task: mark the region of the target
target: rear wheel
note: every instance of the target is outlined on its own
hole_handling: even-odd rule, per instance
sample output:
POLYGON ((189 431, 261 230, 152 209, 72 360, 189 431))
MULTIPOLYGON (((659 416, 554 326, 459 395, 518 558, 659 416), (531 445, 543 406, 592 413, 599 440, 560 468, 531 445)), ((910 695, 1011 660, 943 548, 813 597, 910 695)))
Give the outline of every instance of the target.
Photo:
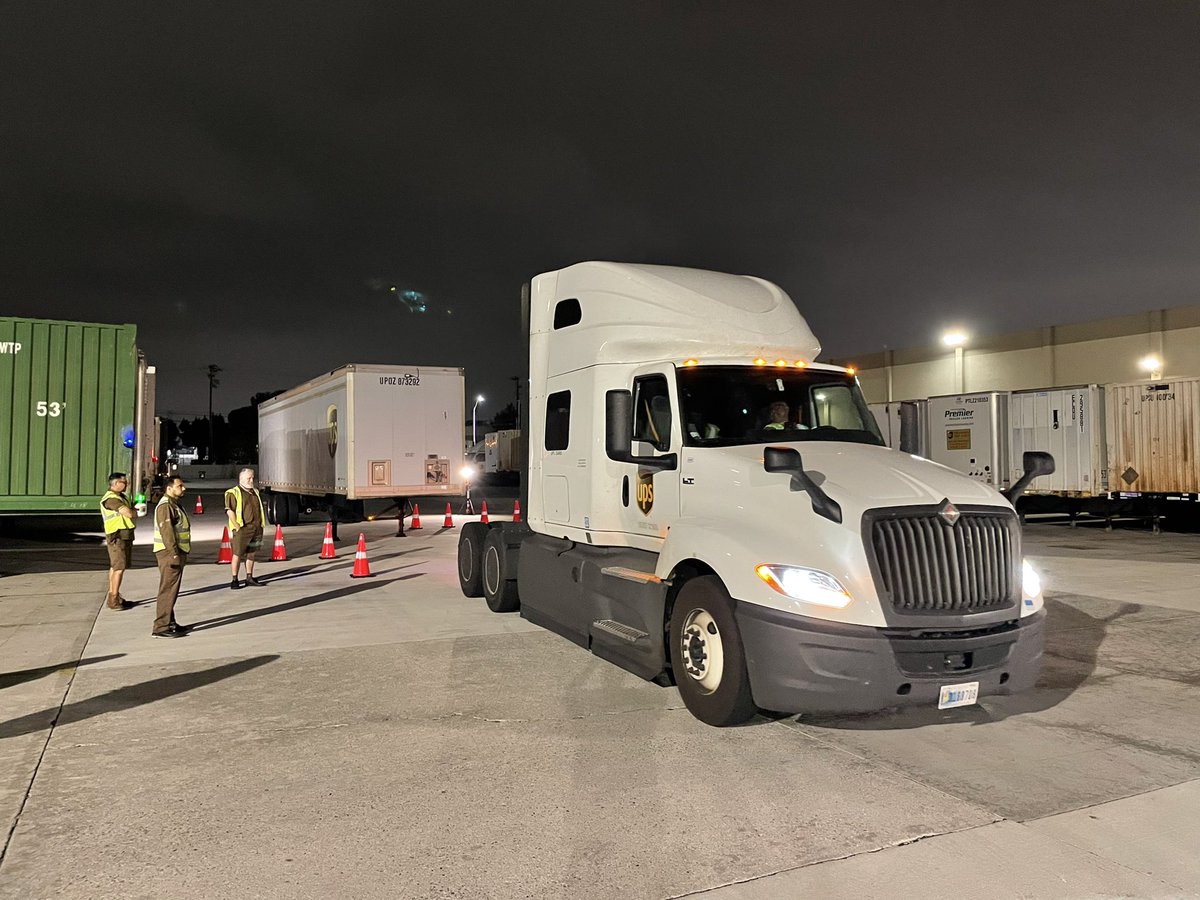
POLYGON ((515 566, 515 552, 511 552, 505 541, 503 528, 497 528, 488 530, 484 545, 481 571, 483 595, 489 607, 493 612, 502 613, 516 611, 519 607, 519 600, 515 566))
POLYGON ((290 493, 283 495, 284 501, 285 511, 283 515, 284 520, 283 524, 289 527, 296 526, 299 522, 300 497, 290 493))
POLYGON ((757 712, 752 696, 741 638, 733 612, 733 602, 720 580, 714 576, 703 576, 688 581, 682 588, 673 608, 669 629, 672 672, 686 707, 699 720, 713 726, 722 727, 740 724, 752 718, 757 712))
POLYGON ((485 540, 489 532, 489 525, 478 522, 468 522, 462 527, 458 545, 458 570, 460 587, 465 597, 479 597, 484 595, 482 573, 482 565, 485 540))

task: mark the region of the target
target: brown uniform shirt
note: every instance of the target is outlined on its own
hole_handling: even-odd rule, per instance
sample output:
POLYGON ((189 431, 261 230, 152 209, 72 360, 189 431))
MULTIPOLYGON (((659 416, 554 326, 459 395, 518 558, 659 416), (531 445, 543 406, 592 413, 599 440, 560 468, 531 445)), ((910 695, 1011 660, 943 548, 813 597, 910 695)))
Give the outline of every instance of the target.
MULTIPOLYGON (((242 512, 245 529, 249 532, 260 531, 264 529, 265 525, 261 518, 259 501, 255 494, 244 489, 240 485, 235 489, 242 494, 242 512)), ((230 495, 225 506, 227 510, 235 510, 236 506, 234 497, 230 495)))
POLYGON ((177 546, 176 526, 181 520, 182 512, 175 501, 168 497, 167 503, 159 505, 155 512, 157 528, 165 549, 161 551, 173 556, 180 552, 177 546))
MULTIPOLYGON (((110 498, 102 503, 103 507, 112 511, 118 511, 122 506, 133 509, 133 505, 123 494, 121 498, 110 498)), ((114 539, 131 541, 134 540, 135 534, 133 529, 119 529, 109 536, 114 539)))

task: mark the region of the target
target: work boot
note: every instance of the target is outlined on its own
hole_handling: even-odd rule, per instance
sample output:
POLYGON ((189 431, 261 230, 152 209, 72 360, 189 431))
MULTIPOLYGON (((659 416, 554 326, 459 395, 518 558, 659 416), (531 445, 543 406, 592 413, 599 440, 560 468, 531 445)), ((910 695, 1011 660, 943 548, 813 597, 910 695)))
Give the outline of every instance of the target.
POLYGON ((112 594, 106 594, 106 605, 109 609, 118 610, 123 610, 132 608, 134 604, 118 596, 114 598, 112 594))
POLYGON ((248 575, 246 581, 247 584, 255 586, 266 586, 265 582, 261 581, 252 575, 248 575))
POLYGON ((244 586, 237 578, 233 578, 230 584, 230 588, 235 590, 240 589, 244 586))

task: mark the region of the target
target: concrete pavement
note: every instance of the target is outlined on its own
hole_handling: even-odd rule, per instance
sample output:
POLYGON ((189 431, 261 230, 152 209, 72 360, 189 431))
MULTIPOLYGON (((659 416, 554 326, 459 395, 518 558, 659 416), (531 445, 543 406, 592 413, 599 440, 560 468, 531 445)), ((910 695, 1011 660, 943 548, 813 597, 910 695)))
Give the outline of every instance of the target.
MULTIPOLYGON (((203 544, 186 572, 178 616, 197 630, 175 642, 150 637, 151 604, 123 613, 101 611, 103 549, 82 542, 0 552, 0 685, 0 826, 17 821, 0 863, 0 897, 322 896, 441 897, 913 896, 1200 896, 1200 868, 1188 846, 1197 821, 1200 617, 1185 586, 1200 575, 1197 537, 1033 526, 1027 545, 1050 591, 1050 663, 1037 691, 960 710, 892 712, 863 717, 762 719, 744 728, 717 730, 696 723, 673 691, 648 684, 511 615, 497 616, 459 594, 453 569, 457 532, 433 527, 396 539, 394 522, 366 523, 373 579, 348 578, 356 527, 343 526, 339 560, 319 561, 320 525, 288 529, 289 562, 260 564, 269 587, 228 591, 228 569, 213 564, 221 519, 209 514, 196 523, 203 544)), ((126 578, 130 598, 151 596, 157 573, 143 568, 126 578)))

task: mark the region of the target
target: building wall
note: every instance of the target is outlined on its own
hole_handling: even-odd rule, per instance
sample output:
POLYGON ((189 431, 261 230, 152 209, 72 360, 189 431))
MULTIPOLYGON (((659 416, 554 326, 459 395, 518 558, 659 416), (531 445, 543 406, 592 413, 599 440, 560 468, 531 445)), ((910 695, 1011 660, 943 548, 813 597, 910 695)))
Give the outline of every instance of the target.
MULTIPOLYGON (((1148 354, 1155 353, 1165 362, 1164 377, 1200 376, 1200 306, 1189 306, 1097 321, 1038 329, 990 338, 964 349, 964 391, 1019 390, 1134 381, 1148 377, 1139 362, 1148 354)), ((858 366, 860 381, 869 402, 912 399, 958 393, 953 351, 939 346, 873 354, 864 359, 837 361, 858 366), (888 363, 892 380, 890 398, 888 391, 888 363)))

